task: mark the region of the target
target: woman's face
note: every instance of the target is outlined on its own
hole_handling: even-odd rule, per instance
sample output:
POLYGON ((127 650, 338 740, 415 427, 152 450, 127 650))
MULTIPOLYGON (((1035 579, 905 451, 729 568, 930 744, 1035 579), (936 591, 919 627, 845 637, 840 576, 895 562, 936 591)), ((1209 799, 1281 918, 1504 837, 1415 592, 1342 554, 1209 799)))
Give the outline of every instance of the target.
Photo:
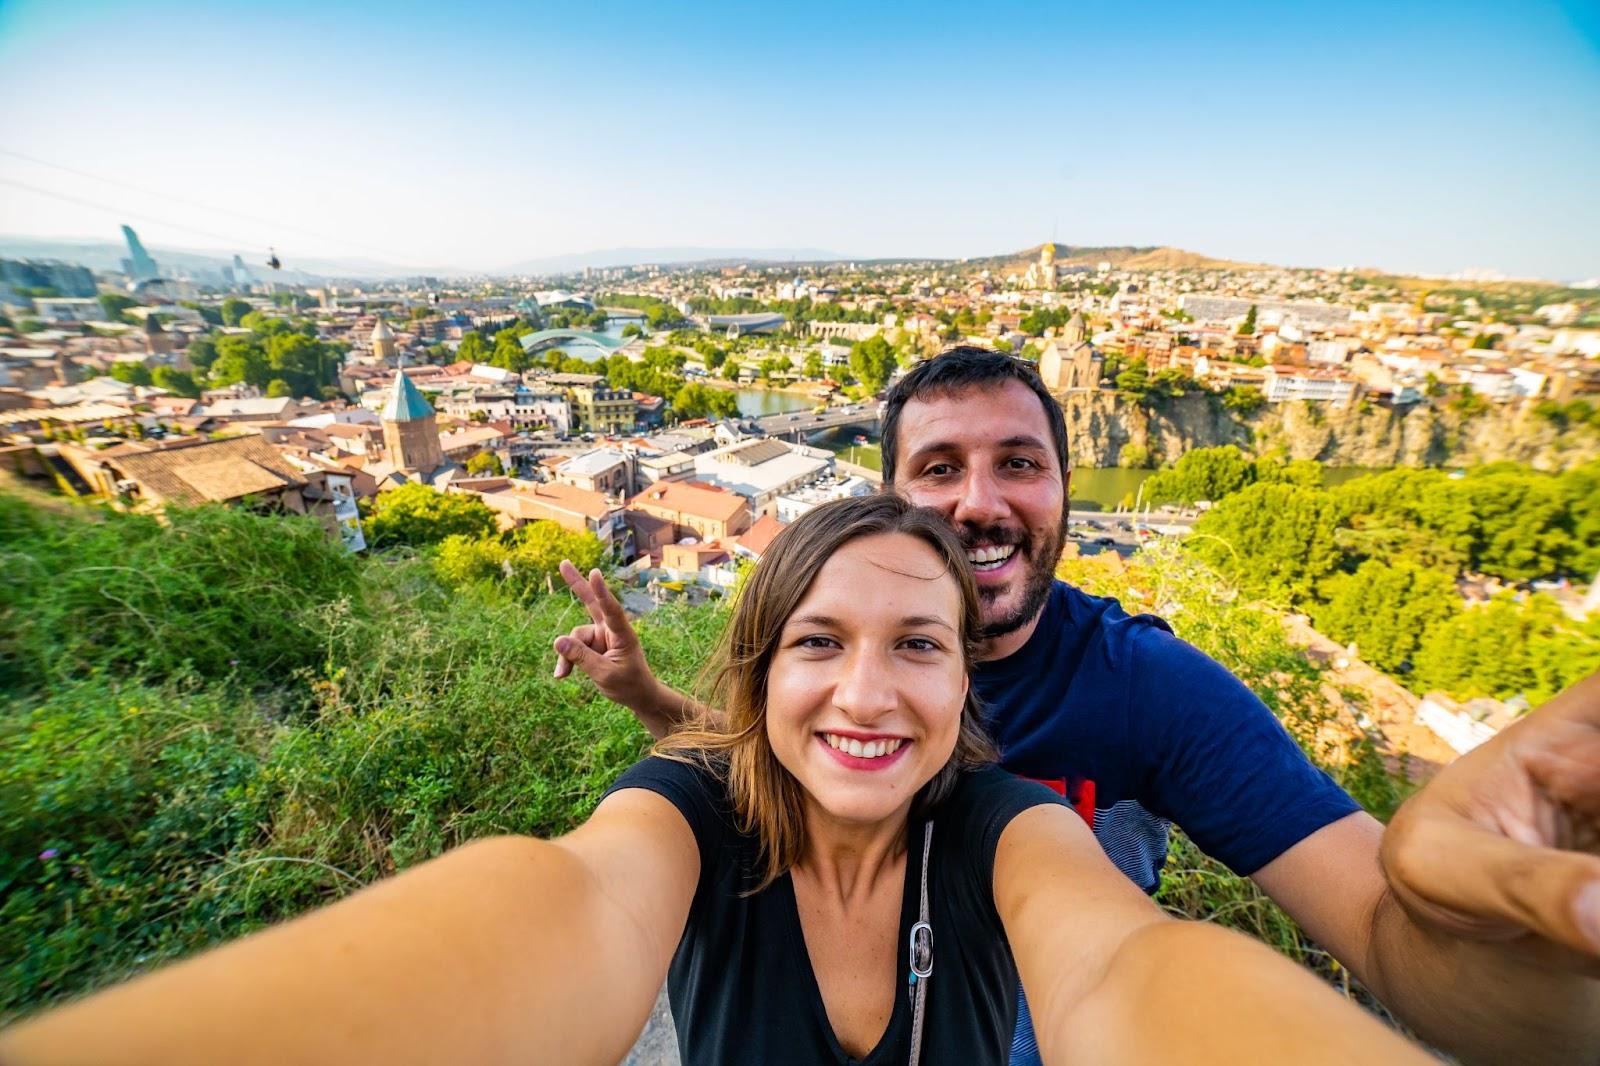
POLYGON ((766 724, 772 751, 820 809, 843 822, 865 824, 902 816, 915 795, 948 761, 956 743, 967 685, 961 645, 961 601, 958 585, 930 546, 906 534, 883 534, 854 540, 832 554, 785 625, 769 671, 766 724))

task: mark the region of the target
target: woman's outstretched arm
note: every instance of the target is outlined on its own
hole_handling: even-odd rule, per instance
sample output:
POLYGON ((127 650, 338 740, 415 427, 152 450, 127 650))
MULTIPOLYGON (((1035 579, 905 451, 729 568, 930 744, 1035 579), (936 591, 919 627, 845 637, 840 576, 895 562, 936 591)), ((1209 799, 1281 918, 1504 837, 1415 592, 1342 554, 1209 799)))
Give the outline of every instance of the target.
POLYGON ((665 798, 642 790, 625 790, 610 796, 580 830, 555 842, 508 836, 475 842, 316 912, 22 1023, 0 1035, 0 1060, 11 1066, 58 1063, 163 1064, 240 1063, 615 1063, 625 1055, 649 1014, 684 926, 699 871, 699 850, 684 818, 665 798))
POLYGON ((1064 807, 1040 806, 1018 815, 1002 834, 994 863, 995 899, 1023 980, 1044 1061, 1142 1064, 1160 1061, 1195 1063, 1430 1063, 1430 1058, 1290 961, 1246 937, 1215 925, 1170 919, 1110 864, 1083 823, 1064 807))

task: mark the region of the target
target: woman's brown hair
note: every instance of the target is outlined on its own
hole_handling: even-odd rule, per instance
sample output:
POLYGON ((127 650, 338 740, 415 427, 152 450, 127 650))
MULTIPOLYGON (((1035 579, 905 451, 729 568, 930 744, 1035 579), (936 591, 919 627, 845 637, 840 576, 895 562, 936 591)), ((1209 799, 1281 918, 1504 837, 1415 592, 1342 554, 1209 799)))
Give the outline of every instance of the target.
MULTIPOLYGON (((760 891, 794 866, 805 850, 802 787, 774 756, 765 727, 768 676, 782 630, 828 559, 845 544, 867 536, 896 533, 917 537, 934 551, 958 586, 962 611, 961 626, 964 667, 970 671, 981 625, 977 590, 962 544, 943 519, 931 510, 914 507, 894 494, 884 493, 835 501, 816 508, 779 532, 742 590, 708 673, 711 679, 709 708, 684 727, 656 744, 655 753, 668 757, 698 759, 725 773, 739 829, 759 838, 764 867, 754 891, 760 891)), ((995 750, 981 727, 977 704, 969 686, 955 748, 945 766, 919 792, 913 804, 913 817, 932 809, 949 793, 961 771, 995 761, 995 750)))

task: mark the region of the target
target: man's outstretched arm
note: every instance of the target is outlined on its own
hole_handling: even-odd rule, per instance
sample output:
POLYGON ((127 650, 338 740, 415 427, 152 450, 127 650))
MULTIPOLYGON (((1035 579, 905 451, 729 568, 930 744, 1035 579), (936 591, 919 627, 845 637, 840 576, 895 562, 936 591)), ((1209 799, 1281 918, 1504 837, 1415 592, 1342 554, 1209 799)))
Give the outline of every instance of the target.
POLYGON ((1599 675, 1585 680, 1445 769, 1403 807, 1387 830, 1369 816, 1356 813, 1311 835, 1254 874, 1252 878, 1421 1037, 1472 1062, 1600 1062, 1600 679, 1599 675))
POLYGON ((585 578, 570 561, 563 560, 559 571, 576 598, 583 604, 591 620, 554 639, 554 648, 558 657, 554 674, 557 679, 568 676, 575 665, 595 683, 605 697, 630 709, 653 736, 660 740, 701 711, 698 702, 662 683, 651 671, 638 638, 621 605, 609 589, 600 570, 593 570, 585 578))

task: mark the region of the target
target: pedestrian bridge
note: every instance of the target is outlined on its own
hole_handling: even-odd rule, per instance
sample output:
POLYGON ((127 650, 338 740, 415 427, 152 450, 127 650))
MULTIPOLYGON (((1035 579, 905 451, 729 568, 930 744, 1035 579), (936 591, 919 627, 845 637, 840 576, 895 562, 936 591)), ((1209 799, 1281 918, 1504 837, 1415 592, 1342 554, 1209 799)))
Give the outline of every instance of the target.
POLYGON ((624 345, 626 341, 595 332, 573 329, 547 329, 524 335, 519 340, 525 352, 531 352, 556 346, 564 342, 576 342, 592 344, 608 351, 614 351, 624 345))

